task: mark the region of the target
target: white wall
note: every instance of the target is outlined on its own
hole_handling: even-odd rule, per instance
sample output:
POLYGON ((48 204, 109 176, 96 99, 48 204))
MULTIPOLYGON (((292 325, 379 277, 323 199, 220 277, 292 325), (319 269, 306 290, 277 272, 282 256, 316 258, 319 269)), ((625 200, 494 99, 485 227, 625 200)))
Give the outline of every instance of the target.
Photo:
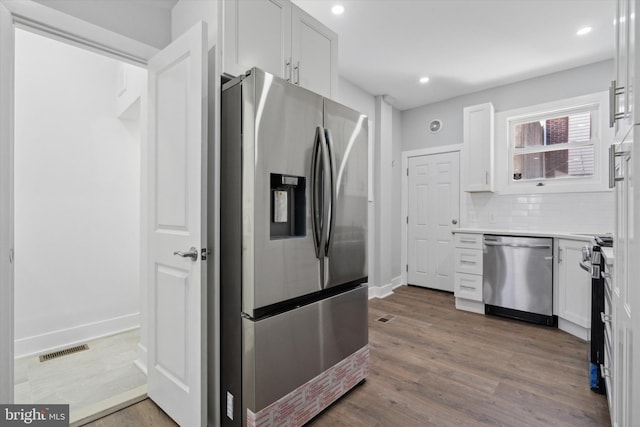
POLYGON ((32 0, 34 1, 112 31, 157 48, 164 48, 171 40, 171 10, 172 0, 153 0, 149 1, 123 0, 32 0))
MULTIPOLYGON (((492 101, 497 113, 514 109, 607 90, 612 74, 612 61, 604 61, 585 66, 487 90, 416 108, 402 112, 402 150, 411 150, 451 144, 459 144, 463 142, 462 132, 463 128, 462 112, 464 107, 492 101), (443 130, 436 134, 428 133, 427 124, 435 118, 443 120, 443 130)), ((460 227, 474 227, 494 229, 509 229, 537 231, 598 232, 613 232, 614 216, 613 208, 614 196, 612 191, 557 194, 536 194, 463 193, 460 227)), ((507 173, 496 168, 496 174, 507 173)), ((497 142, 496 150, 503 146, 497 142)))
POLYGON ((613 70, 613 62, 609 60, 577 68, 490 89, 403 111, 402 116, 403 151, 452 144, 459 144, 463 142, 463 108, 469 106, 488 102, 492 102, 496 112, 506 111, 522 107, 608 90, 613 70), (431 134, 426 126, 433 118, 443 120, 442 130, 436 134, 431 134))
POLYGON ((15 175, 15 320, 16 356, 42 351, 135 327, 139 324, 139 143, 131 134, 128 127, 116 117, 118 61, 19 30, 16 34, 15 175))
POLYGON ((183 33, 199 21, 203 21, 207 23, 208 29, 208 47, 211 48, 216 44, 218 23, 218 2, 209 0, 179 0, 172 9, 171 14, 171 30, 172 40, 174 40, 183 33))
POLYGON ((392 190, 390 210, 391 230, 391 275, 396 284, 401 281, 401 241, 400 237, 402 232, 402 193, 400 190, 402 186, 402 140, 401 112, 393 108, 392 125, 392 190))

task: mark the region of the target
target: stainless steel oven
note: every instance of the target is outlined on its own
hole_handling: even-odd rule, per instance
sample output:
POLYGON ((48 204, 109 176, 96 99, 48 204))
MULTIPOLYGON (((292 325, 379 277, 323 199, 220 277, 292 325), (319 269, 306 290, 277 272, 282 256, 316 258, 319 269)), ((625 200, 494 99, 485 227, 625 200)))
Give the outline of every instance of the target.
POLYGON ((606 289, 604 275, 606 267, 604 258, 602 252, 602 247, 612 247, 613 241, 611 235, 603 235, 594 237, 594 243, 590 246, 584 246, 582 250, 583 256, 580 266, 591 273, 592 280, 591 287, 591 323, 590 360, 590 387, 594 392, 602 394, 606 393, 605 379, 603 375, 603 368, 608 361, 605 362, 606 357, 605 344, 606 343, 605 324, 609 315, 606 305, 606 289))

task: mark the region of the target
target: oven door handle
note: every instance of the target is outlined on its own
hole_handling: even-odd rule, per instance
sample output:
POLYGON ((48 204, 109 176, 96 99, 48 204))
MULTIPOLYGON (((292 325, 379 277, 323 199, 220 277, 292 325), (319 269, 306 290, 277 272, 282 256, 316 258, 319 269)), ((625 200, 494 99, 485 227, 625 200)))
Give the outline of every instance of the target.
POLYGON ((583 262, 579 262, 579 265, 584 271, 591 272, 591 266, 588 265, 583 262))

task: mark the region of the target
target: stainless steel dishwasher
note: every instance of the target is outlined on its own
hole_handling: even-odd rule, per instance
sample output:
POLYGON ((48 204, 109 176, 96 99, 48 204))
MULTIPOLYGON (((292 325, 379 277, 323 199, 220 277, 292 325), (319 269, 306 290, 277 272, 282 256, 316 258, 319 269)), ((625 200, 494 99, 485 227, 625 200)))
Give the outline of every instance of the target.
POLYGON ((553 238, 503 236, 499 235, 485 235, 483 241, 483 294, 486 313, 504 316, 550 326, 557 326, 557 321, 553 314, 553 238))

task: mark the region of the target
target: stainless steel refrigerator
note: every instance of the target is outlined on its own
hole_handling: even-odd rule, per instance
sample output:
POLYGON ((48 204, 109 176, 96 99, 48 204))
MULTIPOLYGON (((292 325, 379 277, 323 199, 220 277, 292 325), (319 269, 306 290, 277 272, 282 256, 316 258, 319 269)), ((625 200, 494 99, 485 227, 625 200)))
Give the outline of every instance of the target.
POLYGON ((221 119, 221 394, 221 424, 225 426, 256 425, 301 425, 363 379, 368 372, 367 277, 367 247, 368 125, 366 116, 328 99, 258 69, 254 68, 223 86, 221 119))

